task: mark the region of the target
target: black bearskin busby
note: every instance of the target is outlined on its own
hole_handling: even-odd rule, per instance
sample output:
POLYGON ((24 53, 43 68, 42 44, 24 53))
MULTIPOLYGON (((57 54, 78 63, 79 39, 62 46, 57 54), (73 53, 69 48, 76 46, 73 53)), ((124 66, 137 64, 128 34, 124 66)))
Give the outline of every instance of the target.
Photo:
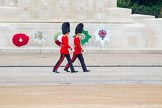
POLYGON ((70 23, 68 22, 64 22, 62 25, 62 33, 65 34, 70 32, 70 23))
POLYGON ((76 28, 75 30, 75 34, 82 33, 83 27, 84 27, 83 23, 79 23, 76 28))

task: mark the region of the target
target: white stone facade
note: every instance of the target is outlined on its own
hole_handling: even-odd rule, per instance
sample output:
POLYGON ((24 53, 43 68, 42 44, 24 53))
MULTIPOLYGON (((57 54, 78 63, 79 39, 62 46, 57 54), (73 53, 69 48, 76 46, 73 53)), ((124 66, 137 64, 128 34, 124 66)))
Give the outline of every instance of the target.
POLYGON ((122 20, 119 22, 126 21, 126 22, 130 21, 130 17, 131 10, 127 9, 120 9, 116 8, 116 0, 68 0, 1 0, 0 3, 0 11, 3 15, 0 18, 0 20, 14 21, 29 20, 27 21, 35 20, 39 20, 44 21, 48 20, 54 22, 62 22, 66 20, 70 21, 71 22, 81 22, 79 21, 86 22, 110 22, 115 21, 113 22, 118 22, 116 15, 120 16, 122 20), (121 14, 122 12, 127 14, 121 14), (11 16, 12 13, 12 18, 11 16))
POLYGON ((61 31, 61 26, 62 22, 67 21, 71 22, 71 35, 70 42, 72 45, 72 38, 76 26, 78 22, 83 22, 87 31, 92 35, 92 39, 83 47, 90 48, 128 48, 132 49, 137 48, 137 49, 146 48, 162 48, 161 40, 162 40, 161 36, 162 20, 160 19, 156 20, 154 16, 136 15, 131 15, 131 9, 117 8, 117 0, 0 0, 0 14, 1 12, 0 21, 0 48, 5 48, 9 47, 12 48, 16 48, 12 43, 12 36, 16 33, 24 33, 30 36, 30 40, 28 45, 22 48, 30 48, 34 47, 38 48, 42 47, 49 48, 58 48, 54 43, 54 36, 56 33, 61 31), (110 36, 110 41, 105 43, 104 47, 101 46, 100 42, 94 40, 96 38, 93 34, 97 27, 102 23, 109 28, 110 36), (34 42, 33 38, 35 31, 42 31, 47 37, 46 41, 40 45, 34 42))

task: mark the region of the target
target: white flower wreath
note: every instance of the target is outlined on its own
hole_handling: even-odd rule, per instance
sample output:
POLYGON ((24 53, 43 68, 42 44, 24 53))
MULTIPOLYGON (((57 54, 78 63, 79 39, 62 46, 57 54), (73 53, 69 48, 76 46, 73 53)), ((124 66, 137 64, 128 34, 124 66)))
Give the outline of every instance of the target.
POLYGON ((96 31, 93 33, 96 37, 96 41, 100 41, 102 46, 104 46, 104 45, 106 41, 109 42, 110 42, 110 36, 109 29, 110 28, 106 27, 102 22, 99 27, 97 27, 96 31))
POLYGON ((47 37, 44 33, 40 31, 36 31, 34 35, 34 41, 38 43, 39 45, 46 41, 47 37))

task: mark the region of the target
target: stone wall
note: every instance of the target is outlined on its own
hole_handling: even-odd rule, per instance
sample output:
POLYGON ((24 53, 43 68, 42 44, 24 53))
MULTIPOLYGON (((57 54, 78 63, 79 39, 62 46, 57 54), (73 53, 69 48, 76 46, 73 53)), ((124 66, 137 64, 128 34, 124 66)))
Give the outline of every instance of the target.
POLYGON ((26 21, 36 20, 40 20, 44 22, 48 21, 55 22, 62 22, 66 20, 70 21, 71 22, 102 22, 109 22, 113 21, 115 22, 119 22, 119 21, 116 16, 117 15, 121 18, 121 22, 131 22, 130 18, 131 10, 125 9, 118 9, 116 4, 116 0, 67 0, 1 0, 0 3, 0 12, 4 14, 0 18, 0 20, 11 21, 21 21, 28 20, 26 21), (11 19, 11 15, 12 13, 12 17, 11 19))
POLYGON ((157 18, 159 19, 150 19, 142 21, 144 22, 144 23, 147 27, 147 31, 149 35, 148 36, 148 46, 149 44, 148 48, 162 48, 162 28, 161 30, 162 26, 162 18, 157 18))
MULTIPOLYGON (((146 31, 146 26, 143 24, 133 24, 135 23, 129 24, 114 24, 106 23, 104 24, 108 29, 110 41, 106 41, 104 46, 101 46, 101 45, 100 41, 96 41, 96 37, 94 34, 95 31, 100 24, 90 23, 84 23, 86 31, 87 30, 88 30, 90 35, 92 35, 92 37, 89 42, 90 43, 85 44, 85 46, 83 47, 90 48, 147 48, 147 37, 148 35, 146 31)), ((30 40, 28 46, 25 47, 46 47, 59 48, 55 45, 54 40, 54 36, 56 33, 61 31, 61 23, 8 23, 4 23, 2 28, 1 26, 0 30, 1 36, 0 41, 2 41, 0 44, 1 48, 3 45, 3 47, 7 46, 10 47, 14 47, 14 45, 12 43, 12 36, 17 33, 24 33, 30 36, 30 40), (44 33, 47 37, 47 40, 40 45, 38 43, 34 42, 34 38, 33 38, 36 32, 36 31, 40 31, 44 33)), ((74 34, 75 28, 77 24, 78 23, 71 23, 71 27, 70 44, 73 45, 72 38, 74 34)))
POLYGON ((22 48, 34 48, 32 47, 39 48, 58 48, 54 43, 54 36, 56 33, 61 31, 61 26, 62 22, 67 21, 71 22, 71 31, 70 44, 73 45, 72 38, 76 26, 79 22, 83 22, 86 30, 88 30, 92 37, 88 43, 83 47, 90 48, 119 48, 121 49, 126 48, 130 49, 153 48, 162 48, 161 40, 161 19, 156 20, 153 16, 139 15, 131 15, 131 9, 117 8, 117 0, 0 0, 0 11, 1 15, 0 20, 0 48, 4 48, 4 49, 8 47, 12 48, 16 48, 12 43, 12 36, 17 33, 24 33, 30 36, 30 40, 28 45, 22 48), (97 42, 94 34, 95 30, 99 27, 101 23, 105 25, 108 29, 109 33, 110 41, 106 41, 104 46, 101 46, 101 44, 98 40, 97 42), (40 45, 33 40, 34 35, 36 31, 40 31, 44 33, 47 37, 46 41, 40 45))

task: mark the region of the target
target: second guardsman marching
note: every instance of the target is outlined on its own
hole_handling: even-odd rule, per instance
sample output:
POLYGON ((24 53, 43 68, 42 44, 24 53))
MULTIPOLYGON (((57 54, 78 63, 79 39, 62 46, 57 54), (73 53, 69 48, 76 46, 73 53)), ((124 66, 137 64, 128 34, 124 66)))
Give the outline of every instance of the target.
MULTIPOLYGON (((82 52, 84 52, 84 51, 81 46, 81 37, 82 31, 84 26, 83 23, 79 23, 76 28, 75 30, 75 34, 76 34, 74 37, 74 50, 72 60, 73 63, 76 59, 77 58, 78 58, 81 64, 83 71, 84 72, 90 72, 90 70, 87 70, 87 68, 83 57, 82 52)), ((68 69, 70 65, 69 62, 65 67, 64 71, 65 70, 67 72, 69 72, 68 69)))

